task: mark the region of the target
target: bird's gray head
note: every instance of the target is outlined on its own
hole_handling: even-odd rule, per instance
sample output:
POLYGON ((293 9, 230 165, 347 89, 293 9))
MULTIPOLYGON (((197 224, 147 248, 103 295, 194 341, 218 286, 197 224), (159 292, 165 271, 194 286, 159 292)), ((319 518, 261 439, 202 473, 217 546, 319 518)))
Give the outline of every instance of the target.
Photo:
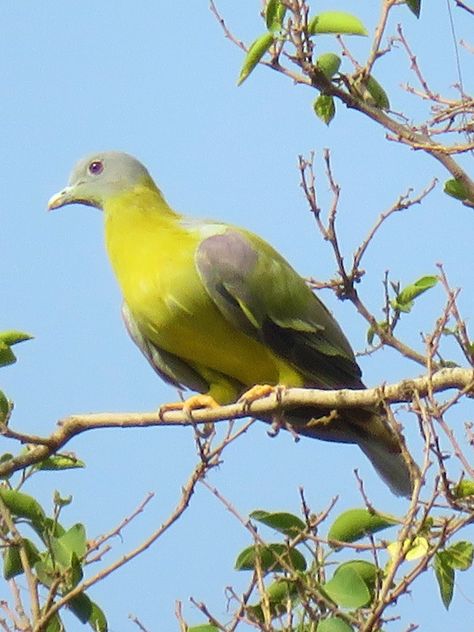
POLYGON ((137 185, 143 184, 156 188, 146 168, 135 158, 125 153, 116 151, 108 151, 94 154, 80 160, 73 168, 67 186, 48 201, 48 210, 55 209, 70 204, 79 203, 99 208, 103 208, 104 203, 110 198, 133 189, 137 185))

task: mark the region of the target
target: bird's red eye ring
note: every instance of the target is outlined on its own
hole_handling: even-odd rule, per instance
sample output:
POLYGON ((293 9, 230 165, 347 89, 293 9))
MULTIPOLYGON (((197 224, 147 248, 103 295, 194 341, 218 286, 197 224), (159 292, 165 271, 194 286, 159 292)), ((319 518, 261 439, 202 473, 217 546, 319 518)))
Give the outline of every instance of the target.
POLYGON ((100 161, 94 161, 89 164, 88 169, 88 170, 91 175, 98 175, 102 173, 104 166, 102 162, 100 161))

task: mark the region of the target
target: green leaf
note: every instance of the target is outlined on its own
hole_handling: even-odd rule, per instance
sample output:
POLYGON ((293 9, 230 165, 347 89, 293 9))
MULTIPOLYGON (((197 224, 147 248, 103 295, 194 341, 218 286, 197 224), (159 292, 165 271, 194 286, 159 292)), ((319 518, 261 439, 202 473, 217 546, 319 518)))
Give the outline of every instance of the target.
POLYGON ((455 571, 446 561, 442 551, 435 554, 434 563, 434 568, 439 587, 441 598, 446 609, 448 609, 453 597, 454 583, 455 571))
POLYGON ((55 454, 45 459, 36 465, 36 469, 40 470, 49 471, 67 470, 68 469, 85 468, 85 463, 81 460, 76 458, 76 457, 64 454, 55 454))
POLYGON ((324 592, 338 605, 347 608, 358 608, 366 605, 370 602, 372 597, 368 586, 356 570, 350 566, 341 566, 336 571, 333 576, 329 581, 322 585, 324 592))
POLYGON ((67 506, 72 503, 72 495, 68 495, 67 497, 62 497, 56 489, 53 496, 53 501, 55 506, 58 507, 63 507, 67 506))
MULTIPOLYGON (((2 465, 6 463, 14 458, 13 454, 9 453, 5 453, 0 456, 0 464, 2 465)), ((13 471, 9 473, 3 474, 4 475, 0 476, 0 480, 7 480, 13 475, 13 471)))
POLYGON ((13 330, 7 330, 9 331, 0 332, 0 341, 10 346, 29 340, 33 338, 33 336, 27 333, 19 331, 13 330))
POLYGON ((310 35, 321 34, 338 34, 368 36, 367 30, 359 18, 351 14, 340 11, 323 12, 311 18, 308 23, 308 31, 310 35))
POLYGON ((4 423, 8 416, 9 416, 11 409, 11 403, 3 392, 3 391, 0 390, 0 423, 4 423))
POLYGON ((459 541, 446 549, 442 552, 444 561, 454 569, 463 571, 468 569, 472 566, 474 555, 474 546, 471 542, 463 541, 459 541))
POLYGON ((340 57, 332 52, 321 54, 316 60, 316 64, 317 68, 323 72, 327 79, 331 79, 339 70, 342 61, 340 57))
POLYGON ((467 479, 462 479, 456 486, 453 491, 456 498, 463 498, 468 497, 474 495, 474 481, 467 479))
POLYGON ((86 533, 84 525, 80 523, 77 523, 67 531, 60 537, 60 541, 65 548, 75 554, 80 558, 84 556, 87 550, 87 544, 86 533))
MULTIPOLYGON (((7 546, 4 550, 3 557, 4 564, 3 571, 4 577, 7 581, 24 572, 24 570, 20 555, 20 545, 16 544, 7 546)), ((30 566, 33 567, 40 558, 38 549, 31 540, 24 538, 22 539, 23 545, 30 566)))
POLYGON ((390 527, 400 522, 393 517, 386 514, 382 514, 370 512, 366 509, 350 509, 339 515, 331 526, 328 535, 328 540, 336 540, 342 542, 352 542, 360 539, 368 535, 390 527))
POLYGON ((5 343, 0 341, 0 367, 10 365, 16 362, 16 357, 12 351, 9 345, 5 344, 5 343))
MULTIPOLYGON (((372 345, 376 334, 376 328, 372 325, 370 325, 367 332, 367 341, 369 345, 372 345)), ((389 324, 385 321, 378 321, 377 326, 382 330, 388 332, 390 328, 389 324)))
POLYGON ((288 536, 293 537, 306 529, 305 523, 298 517, 292 514, 285 512, 270 512, 262 510, 255 510, 250 515, 251 518, 288 536))
MULTIPOLYGON (((289 600, 293 600, 299 594, 295 583, 279 577, 266 588, 266 595, 270 608, 270 613, 273 618, 281 616, 287 612, 289 600)), ((265 620, 262 602, 248 607, 248 613, 254 620, 261 621, 265 620)))
POLYGON ((65 628, 58 614, 56 612, 55 614, 51 616, 46 625, 45 632, 65 632, 65 628))
POLYGON ((108 628, 107 621, 103 612, 85 593, 81 593, 68 602, 68 607, 82 623, 88 623, 95 632, 107 632, 108 628))
POLYGON ((205 624, 196 626, 189 627, 187 628, 187 632, 221 632, 218 630, 220 629, 215 626, 211 624, 205 624))
POLYGON ((266 32, 255 40, 251 45, 244 60, 237 83, 238 87, 245 81, 268 50, 274 41, 274 36, 271 32, 266 32))
POLYGON ((253 545, 243 550, 238 556, 235 565, 235 570, 254 570, 259 564, 262 571, 281 571, 290 568, 301 571, 306 570, 306 561, 303 555, 297 549, 289 549, 286 545, 278 543, 264 545, 253 545))
POLYGON ((283 21, 286 11, 286 7, 281 4, 280 0, 269 0, 266 6, 265 11, 265 19, 266 25, 269 31, 273 33, 281 30, 283 21))
POLYGON ((43 537, 45 533, 47 538, 51 536, 58 538, 62 536, 66 531, 62 525, 57 521, 47 517, 44 522, 42 532, 38 534, 43 537))
POLYGON ((371 75, 368 79, 366 84, 366 88, 372 99, 373 100, 372 105, 381 109, 390 109, 390 102, 387 94, 379 82, 371 75))
POLYGON ((421 0, 405 0, 405 1, 407 5, 414 15, 418 18, 420 17, 421 5, 421 0))
POLYGON ((435 276, 424 276, 402 290, 391 303, 393 308, 405 313, 409 313, 413 307, 415 299, 422 294, 433 287, 438 283, 438 278, 435 276))
POLYGON ((58 572, 53 565, 49 553, 43 553, 40 560, 35 564, 34 568, 37 576, 40 583, 49 588, 53 582, 58 576, 58 572))
POLYGON ((389 99, 387 94, 379 82, 371 75, 367 78, 362 78, 359 76, 354 77, 350 86, 352 92, 355 94, 366 103, 374 107, 381 109, 390 109, 390 104, 389 99))
POLYGON ((334 117, 335 113, 335 105, 333 97, 329 95, 321 94, 315 99, 313 104, 313 108, 317 116, 327 125, 331 122, 334 117))
POLYGON ((462 201, 470 199, 469 192, 465 186, 460 180, 456 179, 450 179, 445 182, 444 187, 444 192, 448 195, 454 198, 462 201))
POLYGON ((71 557, 71 565, 69 569, 68 579, 67 584, 70 589, 74 588, 82 581, 83 577, 83 570, 82 565, 80 561, 74 552, 71 557))
POLYGON ((85 528, 82 524, 76 524, 58 538, 52 537, 50 539, 51 552, 52 552, 54 561, 63 569, 70 569, 74 554, 77 558, 81 558, 85 555, 87 548, 87 544, 85 528))
POLYGON ((330 617, 319 622, 317 628, 317 632, 353 632, 353 628, 343 620, 337 617, 330 617))
POLYGON ((377 577, 381 572, 381 569, 377 568, 374 564, 363 560, 351 560, 343 563, 338 566, 335 572, 335 574, 346 568, 350 568, 356 572, 365 583, 371 592, 371 595, 375 588, 377 577))
POLYGON ((13 516, 18 517, 25 518, 31 521, 38 526, 44 525, 45 513, 40 504, 32 497, 21 492, 4 488, 0 488, 0 497, 13 516))

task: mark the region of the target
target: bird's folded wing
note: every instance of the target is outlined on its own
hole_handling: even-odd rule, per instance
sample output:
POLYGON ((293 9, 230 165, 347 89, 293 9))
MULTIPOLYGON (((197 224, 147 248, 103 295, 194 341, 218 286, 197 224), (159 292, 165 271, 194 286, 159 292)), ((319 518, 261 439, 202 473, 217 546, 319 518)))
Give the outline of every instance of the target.
POLYGON ((225 232, 212 235, 202 240, 196 252, 196 265, 204 287, 224 317, 240 330, 263 343, 279 356, 290 362, 307 379, 307 385, 325 388, 362 387, 360 372, 349 344, 333 317, 307 286, 304 281, 279 254, 265 242, 253 234, 229 227, 225 232))

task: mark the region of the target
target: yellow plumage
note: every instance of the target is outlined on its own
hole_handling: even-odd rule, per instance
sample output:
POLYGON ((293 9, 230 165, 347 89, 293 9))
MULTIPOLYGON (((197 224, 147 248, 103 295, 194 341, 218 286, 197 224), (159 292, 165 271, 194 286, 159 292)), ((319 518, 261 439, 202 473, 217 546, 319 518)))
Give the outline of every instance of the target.
POLYGON ((195 252, 202 236, 199 230, 193 232, 180 225, 181 216, 170 208, 156 189, 141 185, 124 194, 110 198, 102 205, 105 216, 105 240, 107 251, 125 301, 144 335, 157 346, 184 359, 212 384, 208 394, 221 404, 233 401, 239 396, 241 389, 223 376, 229 376, 247 387, 260 383, 302 386, 305 380, 296 370, 259 342, 236 330, 222 315, 204 289, 195 265, 195 252))

